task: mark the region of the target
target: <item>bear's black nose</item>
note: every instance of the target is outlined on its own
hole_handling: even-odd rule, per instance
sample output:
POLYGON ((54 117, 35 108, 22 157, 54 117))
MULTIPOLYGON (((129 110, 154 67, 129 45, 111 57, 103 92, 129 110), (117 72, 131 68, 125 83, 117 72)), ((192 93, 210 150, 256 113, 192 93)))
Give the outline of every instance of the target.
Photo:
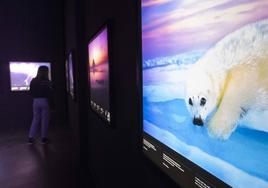
POLYGON ((201 118, 195 118, 194 116, 193 123, 193 124, 199 126, 203 126, 204 123, 203 122, 201 118))

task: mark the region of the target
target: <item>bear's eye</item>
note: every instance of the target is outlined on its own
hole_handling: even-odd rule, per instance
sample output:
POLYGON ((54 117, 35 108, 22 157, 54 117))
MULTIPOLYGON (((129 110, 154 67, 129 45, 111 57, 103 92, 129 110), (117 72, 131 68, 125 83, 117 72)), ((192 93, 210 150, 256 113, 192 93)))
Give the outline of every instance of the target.
POLYGON ((192 105, 193 105, 192 99, 190 97, 189 99, 189 104, 192 105))
POLYGON ((203 106, 206 104, 206 100, 203 96, 200 101, 200 105, 203 106))

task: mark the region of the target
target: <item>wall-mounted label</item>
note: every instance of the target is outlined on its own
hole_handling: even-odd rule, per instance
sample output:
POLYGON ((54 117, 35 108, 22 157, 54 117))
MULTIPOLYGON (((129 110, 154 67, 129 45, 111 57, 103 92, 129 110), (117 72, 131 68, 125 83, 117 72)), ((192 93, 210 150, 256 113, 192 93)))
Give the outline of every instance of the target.
POLYGON ((143 139, 143 142, 144 146, 147 146, 142 148, 146 149, 145 148, 147 149, 145 150, 149 149, 153 149, 151 150, 157 151, 156 148, 152 143, 145 139, 143 139))
POLYGON ((202 188, 214 188, 214 186, 209 183, 210 182, 205 181, 199 177, 196 177, 195 175, 194 182, 195 187, 202 188))
POLYGON ((166 166, 169 166, 165 164, 167 163, 173 167, 176 168, 182 172, 184 172, 185 171, 183 167, 181 166, 183 165, 181 165, 166 154, 164 152, 163 155, 163 160, 166 162, 162 163, 166 166))

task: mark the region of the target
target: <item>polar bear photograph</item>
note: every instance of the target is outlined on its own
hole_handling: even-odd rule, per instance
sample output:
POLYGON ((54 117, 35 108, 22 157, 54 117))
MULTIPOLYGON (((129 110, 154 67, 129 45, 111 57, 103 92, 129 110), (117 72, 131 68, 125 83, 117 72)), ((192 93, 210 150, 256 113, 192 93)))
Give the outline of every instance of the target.
MULTIPOLYGON (((228 139, 231 134, 235 129, 238 121, 255 112, 259 112, 268 110, 268 19, 249 24, 229 34, 222 39, 211 48, 207 52, 202 58, 198 60, 194 66, 189 72, 190 75, 186 84, 186 90, 185 101, 187 108, 193 119, 193 124, 200 126, 206 125, 211 136, 221 139, 228 139)), ((266 129, 268 130, 268 125, 266 129)))
POLYGON ((244 188, 249 187, 268 188, 268 180, 268 71, 268 0, 243 0, 239 1, 225 0, 206 0, 202 1, 194 0, 142 0, 142 105, 143 131, 145 140, 154 138, 154 145, 161 144, 161 151, 169 153, 170 150, 174 151, 170 157, 174 159, 183 157, 196 165, 213 176, 203 177, 204 181, 216 183, 210 187, 226 187, 244 188), (218 179, 222 181, 214 181, 213 178, 218 179))

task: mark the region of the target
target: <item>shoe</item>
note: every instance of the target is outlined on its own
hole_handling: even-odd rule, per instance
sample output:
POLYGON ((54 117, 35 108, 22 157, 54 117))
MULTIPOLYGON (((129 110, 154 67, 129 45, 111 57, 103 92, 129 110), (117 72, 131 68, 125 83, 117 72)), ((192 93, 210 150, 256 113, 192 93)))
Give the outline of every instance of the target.
POLYGON ((44 137, 41 139, 41 144, 47 144, 48 143, 48 139, 44 137))
POLYGON ((34 143, 34 138, 30 137, 28 139, 28 144, 31 145, 34 143))

